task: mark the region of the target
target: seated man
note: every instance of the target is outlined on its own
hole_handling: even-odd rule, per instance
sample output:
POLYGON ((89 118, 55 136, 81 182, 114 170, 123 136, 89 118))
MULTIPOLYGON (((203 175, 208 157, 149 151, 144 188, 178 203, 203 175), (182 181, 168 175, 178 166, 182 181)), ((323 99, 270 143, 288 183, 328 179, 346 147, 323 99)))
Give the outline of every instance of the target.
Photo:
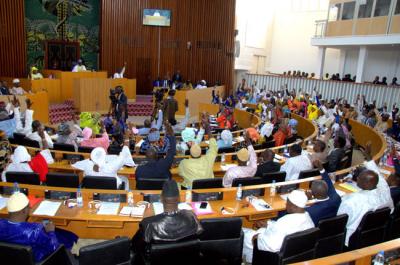
POLYGON ((26 93, 24 89, 21 87, 20 86, 20 80, 18 79, 14 79, 12 83, 13 83, 13 87, 11 89, 11 94, 16 95, 24 95, 26 93))
POLYGON ((69 144, 74 146, 76 152, 78 149, 78 136, 82 136, 82 131, 80 127, 75 124, 74 125, 72 129, 72 131, 70 125, 64 122, 59 125, 57 133, 57 138, 56 143, 63 144, 69 144))
POLYGON ((289 157, 281 168, 281 171, 285 171, 286 173, 286 181, 293 180, 297 180, 300 172, 305 170, 309 170, 313 168, 312 164, 310 160, 306 154, 302 154, 302 149, 300 145, 296 144, 295 144, 291 146, 289 150, 290 158, 289 157))
POLYGON ((146 158, 150 160, 150 161, 143 165, 138 166, 135 173, 136 181, 148 178, 171 179, 171 175, 170 170, 176 154, 176 139, 173 131, 170 124, 166 123, 165 125, 166 129, 166 136, 169 140, 170 145, 165 158, 158 159, 157 151, 153 148, 148 149, 146 152, 146 158))
POLYGON ((151 121, 149 119, 145 119, 144 122, 144 127, 138 129, 138 134, 141 135, 145 135, 149 134, 151 127, 151 121))
POLYGON ((314 200, 315 198, 315 203, 306 209, 313 221, 316 226, 318 226, 319 221, 323 219, 330 218, 336 216, 341 200, 340 196, 338 195, 334 186, 326 171, 324 169, 320 161, 317 160, 312 164, 321 171, 322 180, 316 180, 312 182, 311 187, 311 194, 314 200))
POLYGON ((337 214, 347 214, 349 217, 346 227, 346 235, 345 244, 347 247, 351 236, 355 231, 359 225, 365 213, 386 207, 393 209, 393 201, 390 195, 390 190, 388 185, 384 178, 380 175, 379 170, 375 162, 372 160, 364 163, 367 169, 359 174, 357 178, 357 185, 361 190, 361 191, 348 194, 343 197, 337 214))
POLYGON ((182 160, 179 165, 179 174, 184 180, 181 186, 187 187, 191 187, 193 180, 200 179, 214 178, 213 167, 218 150, 217 145, 215 138, 210 138, 212 137, 211 132, 208 125, 207 129, 209 137, 209 149, 206 155, 202 156, 201 153, 201 149, 199 145, 195 144, 191 146, 190 151, 191 158, 182 160))
POLYGON ((329 172, 333 172, 339 170, 340 168, 341 161, 345 155, 345 151, 346 139, 342 137, 335 137, 334 142, 334 149, 330 151, 327 157, 328 164, 327 167, 327 171, 329 172))
POLYGON ((56 229, 52 222, 44 223, 35 223, 27 222, 29 215, 29 201, 25 194, 18 192, 12 195, 7 202, 8 220, 4 219, 0 219, 0 242, 4 242, 14 244, 26 245, 32 248, 33 255, 35 263, 41 261, 51 254, 62 244, 68 249, 71 249, 74 244, 78 239, 76 235, 68 231, 56 229))
POLYGON ((232 167, 227 170, 223 178, 223 186, 227 188, 231 187, 234 179, 239 178, 244 178, 253 177, 257 170, 257 156, 251 143, 251 140, 247 131, 245 135, 245 141, 248 149, 242 148, 237 154, 238 162, 238 166, 232 167))
POLYGON ((281 166, 278 162, 274 162, 274 157, 275 155, 273 151, 269 149, 266 149, 265 151, 261 153, 261 161, 257 167, 257 170, 255 176, 257 176, 262 177, 264 173, 268 173, 279 172, 281 167, 281 166))
POLYGON ((128 146, 129 144, 129 140, 126 136, 124 142, 124 146, 118 156, 114 155, 107 155, 106 151, 102 147, 98 147, 92 150, 90 155, 90 159, 86 159, 82 161, 79 161, 71 166, 80 170, 84 171, 84 175, 95 176, 114 177, 117 181, 117 187, 119 187, 124 181, 125 185, 125 189, 129 191, 129 183, 127 177, 117 176, 118 172, 124 165, 133 166, 135 165, 132 159, 131 153, 128 146))
POLYGON ((175 242, 181 240, 189 239, 195 237, 200 234, 203 230, 196 216, 192 211, 186 210, 179 210, 178 207, 180 200, 179 192, 177 184, 174 180, 169 180, 164 183, 161 195, 161 200, 163 204, 164 213, 145 218, 139 223, 139 229, 134 236, 132 240, 132 245, 134 253, 139 254, 142 259, 145 255, 146 245, 155 242, 175 242))
POLYGON ((177 147, 177 151, 183 154, 188 150, 189 150, 192 145, 195 144, 199 145, 202 141, 204 136, 205 130, 204 128, 209 125, 205 125, 205 122, 202 121, 198 129, 193 127, 186 127, 181 133, 182 138, 182 142, 178 143, 177 147))
POLYGON ((35 157, 31 158, 31 157, 27 150, 25 146, 18 146, 14 151, 13 155, 11 155, 11 163, 7 165, 5 169, 2 173, 2 181, 6 183, 6 172, 34 172, 38 174, 41 182, 46 182, 46 176, 48 172, 48 164, 54 163, 54 160, 50 152, 48 149, 40 151, 35 157))
POLYGON ((30 139, 38 142, 41 149, 42 148, 46 149, 49 148, 53 148, 53 142, 51 138, 48 134, 44 129, 44 127, 41 123, 40 121, 36 120, 32 122, 32 132, 26 135, 26 137, 30 139))
POLYGON ((328 149, 325 142, 320 140, 316 140, 313 145, 313 151, 309 156, 310 161, 315 161, 317 160, 321 162, 321 163, 325 163, 327 161, 327 157, 328 153, 327 151, 328 149))
POLYGON ((286 210, 287 214, 276 221, 268 221, 268 223, 262 222, 258 222, 257 225, 260 228, 256 231, 248 228, 243 228, 244 232, 243 255, 248 263, 252 263, 253 245, 253 241, 257 240, 258 249, 264 251, 275 252, 279 252, 285 237, 291 234, 309 229, 314 227, 314 223, 305 209, 307 201, 307 197, 303 191, 298 190, 294 190, 288 196, 286 204, 286 210))
POLYGON ((390 188, 391 197, 395 206, 400 202, 400 175, 397 173, 393 173, 387 178, 387 182, 390 188))
POLYGON ((31 133, 32 131, 32 127, 33 115, 34 111, 32 110, 31 109, 32 102, 28 99, 26 101, 27 108, 25 111, 25 122, 23 126, 21 119, 20 107, 20 103, 18 99, 14 96, 12 103, 14 107, 14 111, 16 126, 16 130, 15 132, 27 135, 31 133))

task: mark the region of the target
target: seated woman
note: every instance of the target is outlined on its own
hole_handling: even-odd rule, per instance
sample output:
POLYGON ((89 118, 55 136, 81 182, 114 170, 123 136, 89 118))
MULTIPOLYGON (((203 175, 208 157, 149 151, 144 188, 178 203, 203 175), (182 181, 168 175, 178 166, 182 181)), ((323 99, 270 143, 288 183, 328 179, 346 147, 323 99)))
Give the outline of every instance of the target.
POLYGON ((141 154, 145 154, 147 150, 151 147, 155 149, 158 154, 162 154, 165 153, 169 149, 170 143, 167 137, 162 138, 160 137, 160 133, 156 128, 152 128, 147 136, 144 140, 140 147, 140 152, 141 154))
POLYGON ((76 125, 73 126, 72 131, 70 126, 66 123, 61 123, 58 128, 57 134, 57 138, 56 143, 63 144, 69 144, 74 146, 76 152, 78 149, 78 136, 82 136, 82 130, 76 125))
POLYGON ((221 139, 218 139, 217 141, 218 149, 224 148, 228 148, 232 147, 232 142, 233 136, 230 130, 229 130, 226 129, 221 132, 221 139))
POLYGON ((224 128, 231 129, 234 125, 233 110, 229 108, 225 107, 216 120, 219 125, 220 128, 224 128))
POLYGON ((202 119, 200 128, 198 129, 190 127, 186 127, 185 130, 183 130, 181 134, 182 138, 182 142, 178 143, 176 148, 178 152, 182 153, 183 154, 190 149, 190 147, 194 144, 198 144, 198 145, 202 142, 205 131, 204 129, 204 125, 207 121, 203 120, 202 119))
POLYGON ((48 172, 48 164, 55 163, 50 152, 48 149, 40 151, 35 157, 31 158, 31 157, 27 150, 24 146, 18 146, 15 150, 13 155, 11 155, 11 163, 7 165, 5 169, 2 173, 2 181, 6 183, 6 172, 12 171, 19 172, 34 172, 38 174, 41 182, 46 182, 46 176, 48 172))
POLYGON ((98 113, 82 112, 80 115, 80 127, 83 128, 87 127, 91 129, 94 134, 96 134, 100 133, 100 129, 101 129, 100 123, 101 115, 98 113))
POLYGON ((101 147, 106 151, 108 150, 109 144, 109 138, 107 133, 105 129, 103 127, 103 131, 104 131, 101 137, 96 139, 91 128, 85 127, 82 132, 83 138, 82 143, 81 141, 80 146, 85 147, 101 147))

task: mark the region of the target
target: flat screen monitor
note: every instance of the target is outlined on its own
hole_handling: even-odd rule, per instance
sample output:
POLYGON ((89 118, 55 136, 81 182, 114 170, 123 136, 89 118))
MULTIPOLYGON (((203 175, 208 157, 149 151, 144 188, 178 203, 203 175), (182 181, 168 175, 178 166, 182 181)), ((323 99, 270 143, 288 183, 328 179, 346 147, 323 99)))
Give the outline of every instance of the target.
POLYGON ((144 9, 143 12, 143 25, 156 26, 166 26, 166 27, 170 26, 171 18, 171 10, 157 9, 144 9))

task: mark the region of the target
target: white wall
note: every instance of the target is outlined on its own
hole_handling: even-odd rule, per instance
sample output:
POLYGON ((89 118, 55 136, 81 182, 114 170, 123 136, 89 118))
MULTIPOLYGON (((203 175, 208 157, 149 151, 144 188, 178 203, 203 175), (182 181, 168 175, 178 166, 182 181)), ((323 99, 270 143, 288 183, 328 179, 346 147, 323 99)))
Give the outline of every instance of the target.
MULTIPOLYGON (((364 81, 370 82, 374 80, 377 75, 381 77, 386 76, 389 83, 394 76, 400 78, 400 49, 392 48, 368 48, 368 54, 365 66, 364 73, 364 81)), ((356 74, 359 49, 351 49, 346 51, 345 69, 344 72, 346 73, 350 73, 352 76, 356 74)))

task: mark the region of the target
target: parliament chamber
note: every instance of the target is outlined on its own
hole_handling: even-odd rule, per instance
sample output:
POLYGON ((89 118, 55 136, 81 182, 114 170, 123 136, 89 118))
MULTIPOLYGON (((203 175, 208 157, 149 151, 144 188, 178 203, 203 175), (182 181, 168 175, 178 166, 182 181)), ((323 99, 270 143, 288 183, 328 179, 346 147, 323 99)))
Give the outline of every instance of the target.
POLYGON ((342 1, 285 0, 281 1, 212 0, 194 1, 133 0, 39 1, 17 0, 0 2, 0 48, 0 136, 0 265, 56 264, 60 265, 85 264, 112 265, 123 264, 255 264, 398 264, 400 260, 400 116, 397 104, 400 94, 397 79, 399 62, 397 22, 400 14, 400 0, 342 1))

